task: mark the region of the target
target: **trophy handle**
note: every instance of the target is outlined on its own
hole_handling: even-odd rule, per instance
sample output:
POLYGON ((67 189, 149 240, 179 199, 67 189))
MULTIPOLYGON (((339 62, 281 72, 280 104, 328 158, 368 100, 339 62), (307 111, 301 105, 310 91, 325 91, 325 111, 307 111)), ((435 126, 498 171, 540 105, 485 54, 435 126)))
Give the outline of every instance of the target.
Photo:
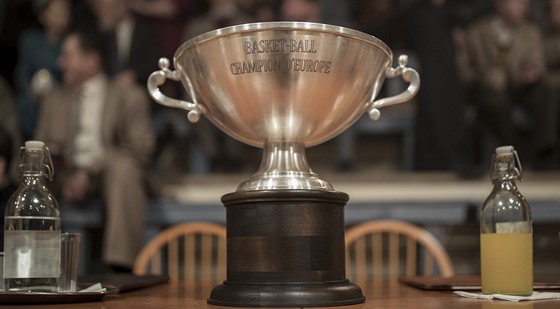
POLYGON ((386 72, 386 78, 393 78, 401 75, 404 81, 409 83, 408 88, 400 94, 386 98, 376 100, 369 104, 367 111, 371 119, 375 121, 380 118, 380 113, 379 108, 403 103, 408 101, 415 96, 418 91, 420 84, 420 80, 418 72, 415 70, 406 66, 408 62, 408 55, 400 55, 398 59, 399 65, 395 68, 388 68, 386 72))
POLYGON ((181 81, 180 71, 173 71, 169 69, 170 62, 168 58, 163 57, 159 59, 158 64, 160 70, 153 72, 149 77, 147 83, 148 92, 153 99, 158 103, 165 106, 181 109, 188 110, 188 118, 191 123, 196 123, 200 119, 201 111, 199 107, 196 103, 175 99, 166 96, 160 91, 159 87, 164 84, 167 79, 177 81, 181 81))

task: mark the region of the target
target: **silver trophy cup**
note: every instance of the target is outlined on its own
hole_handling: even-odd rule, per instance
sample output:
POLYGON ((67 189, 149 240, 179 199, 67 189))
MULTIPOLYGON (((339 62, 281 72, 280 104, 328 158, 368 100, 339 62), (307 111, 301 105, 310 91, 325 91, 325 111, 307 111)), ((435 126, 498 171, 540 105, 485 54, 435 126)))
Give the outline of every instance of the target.
POLYGON ((364 301, 360 288, 345 280, 343 207, 349 197, 344 193, 334 191, 333 186, 312 171, 306 159, 305 148, 325 142, 347 129, 366 112, 374 120, 380 117, 379 108, 409 101, 418 91, 420 81, 417 71, 407 67, 407 56, 400 56, 398 67, 392 68, 392 52, 382 41, 370 35, 343 27, 313 23, 289 22, 273 22, 240 25, 216 30, 198 36, 186 42, 176 51, 173 61, 175 70, 169 69, 170 61, 164 58, 159 61, 160 70, 152 73, 148 81, 148 89, 151 96, 162 105, 188 110, 188 120, 194 123, 203 115, 224 132, 239 141, 264 149, 262 161, 257 172, 238 186, 237 191, 224 196, 222 200, 227 210, 228 250, 228 277, 224 284, 215 288, 209 299, 211 304, 241 306, 324 306, 350 304, 364 301), (408 88, 399 95, 376 100, 384 79, 398 77, 409 83, 408 88), (168 80, 181 81, 193 102, 166 97, 158 88, 168 80))
POLYGON ((374 121, 380 116, 379 108, 408 101, 416 94, 420 81, 416 71, 406 67, 407 56, 399 57, 399 67, 391 68, 392 52, 383 42, 372 36, 347 28, 311 23, 285 22, 273 22, 241 25, 217 30, 196 37, 186 42, 176 51, 174 59, 175 72, 169 69, 169 60, 160 59, 160 70, 153 73, 148 82, 149 92, 156 101, 164 105, 189 110, 188 119, 195 123, 202 114, 224 132, 234 138, 249 145, 264 148, 263 158, 257 172, 248 180, 239 185, 238 191, 290 189, 323 190, 332 191, 333 186, 313 172, 306 161, 305 148, 322 143, 341 133, 355 122, 367 111, 374 121), (394 97, 375 100, 385 78, 391 78, 400 76, 410 84, 404 92, 394 97), (193 100, 188 102, 167 97, 158 89, 167 79, 181 81, 193 100))

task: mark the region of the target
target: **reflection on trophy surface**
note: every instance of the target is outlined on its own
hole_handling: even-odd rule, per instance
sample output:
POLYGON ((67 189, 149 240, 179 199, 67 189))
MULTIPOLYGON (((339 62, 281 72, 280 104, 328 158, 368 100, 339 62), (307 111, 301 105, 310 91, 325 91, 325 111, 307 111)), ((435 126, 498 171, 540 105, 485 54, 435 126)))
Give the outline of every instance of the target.
POLYGON ((263 157, 258 171, 238 186, 236 192, 225 195, 222 200, 227 210, 228 250, 228 277, 224 284, 215 288, 208 301, 213 304, 243 306, 329 306, 364 302, 360 288, 345 279, 343 207, 349 197, 344 193, 335 191, 332 185, 313 172, 306 159, 305 148, 325 142, 346 130, 366 112, 375 120, 380 116, 379 108, 409 101, 416 94, 420 82, 417 72, 406 67, 407 57, 401 55, 397 68, 391 68, 392 52, 383 42, 369 35, 343 27, 312 23, 288 22, 271 22, 240 25, 216 30, 196 37, 184 43, 176 52, 173 60, 175 71, 169 70, 169 59, 160 59, 160 70, 153 73, 148 82, 149 92, 156 101, 164 105, 188 110, 188 119, 194 123, 203 115, 220 129, 237 140, 263 149, 263 157), (393 97, 375 100, 385 78, 392 78, 400 75, 410 86, 402 93, 393 97), (187 102, 167 97, 158 89, 167 79, 181 81, 193 100, 187 102))

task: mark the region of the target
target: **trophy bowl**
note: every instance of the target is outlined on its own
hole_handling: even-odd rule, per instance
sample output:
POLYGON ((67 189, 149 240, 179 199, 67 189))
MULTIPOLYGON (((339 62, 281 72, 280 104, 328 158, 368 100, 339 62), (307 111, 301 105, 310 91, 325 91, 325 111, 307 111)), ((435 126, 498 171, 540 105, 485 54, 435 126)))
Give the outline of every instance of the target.
POLYGON ((258 171, 238 186, 237 191, 281 190, 293 189, 333 191, 332 185, 321 178, 310 169, 305 153, 305 148, 322 143, 341 133, 355 122, 367 111, 374 121, 380 116, 379 108, 408 101, 416 94, 420 81, 416 71, 407 67, 407 56, 401 56, 397 68, 391 68, 393 56, 391 50, 379 39, 358 31, 342 27, 313 23, 291 22, 271 22, 238 25, 212 31, 198 36, 184 43, 175 53, 174 61, 175 72, 169 69, 169 59, 162 58, 159 62, 160 70, 152 73, 148 81, 148 92, 159 104, 189 110, 188 119, 194 123, 203 115, 224 132, 241 142, 264 149, 262 161, 258 171), (375 101, 385 78, 392 78, 400 75, 410 85, 401 94, 375 101), (167 97, 158 89, 168 79, 181 81, 193 102, 188 102, 167 97))

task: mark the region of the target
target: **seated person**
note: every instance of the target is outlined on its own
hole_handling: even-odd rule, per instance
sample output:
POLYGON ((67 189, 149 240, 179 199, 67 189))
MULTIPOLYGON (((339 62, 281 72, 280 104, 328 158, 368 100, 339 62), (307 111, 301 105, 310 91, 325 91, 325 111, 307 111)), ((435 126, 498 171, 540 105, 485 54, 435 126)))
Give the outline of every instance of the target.
POLYGON ((461 66, 472 71, 461 76, 470 76, 472 79, 465 81, 470 84, 474 101, 478 108, 482 119, 496 134, 501 144, 517 145, 519 141, 512 118, 512 112, 517 105, 525 107, 530 114, 533 125, 531 131, 532 155, 538 160, 539 154, 554 146, 558 140, 558 117, 557 104, 551 101, 551 89, 544 80, 545 60, 542 52, 536 52, 543 49, 542 37, 538 28, 527 17, 530 6, 529 0, 495 0, 496 13, 476 22, 467 29, 464 46, 467 48, 468 66, 461 66))
POLYGON ((59 83, 61 73, 56 64, 60 51, 61 40, 68 28, 71 20, 71 2, 67 0, 33 0, 32 4, 39 23, 42 27, 41 29, 29 29, 22 33, 18 48, 18 60, 15 68, 14 77, 15 86, 18 92, 16 104, 18 121, 25 139, 30 139, 35 133, 40 106, 38 104, 40 97, 50 90, 52 84, 59 83), (42 70, 50 73, 50 79, 38 78, 37 73, 42 70))
POLYGON ((154 135, 151 128, 148 101, 145 91, 137 86, 111 82, 104 73, 100 41, 95 36, 76 32, 67 36, 63 43, 59 64, 63 74, 63 85, 49 94, 43 101, 36 138, 45 142, 50 149, 58 176, 58 190, 63 200, 71 202, 81 202, 93 193, 98 193, 106 209, 106 215, 103 245, 103 261, 116 270, 127 270, 132 268, 136 256, 144 242, 144 225, 147 202, 147 195, 144 184, 145 176, 145 169, 154 146, 154 135))

